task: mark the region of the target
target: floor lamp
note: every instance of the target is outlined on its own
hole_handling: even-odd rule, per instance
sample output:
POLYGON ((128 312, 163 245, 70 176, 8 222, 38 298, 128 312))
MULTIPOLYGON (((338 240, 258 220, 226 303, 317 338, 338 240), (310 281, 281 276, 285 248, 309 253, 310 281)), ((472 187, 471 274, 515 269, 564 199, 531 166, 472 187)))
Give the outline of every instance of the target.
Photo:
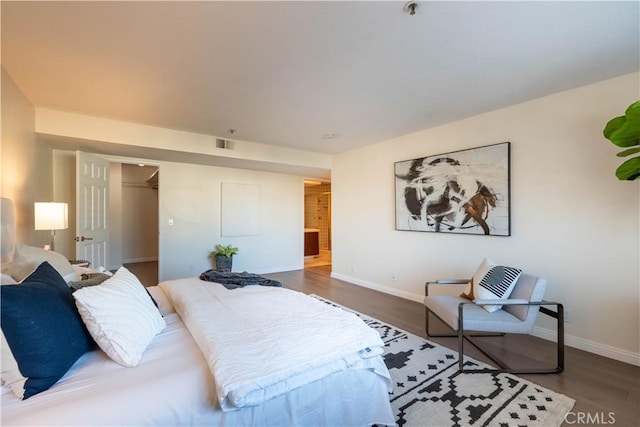
POLYGON ((50 249, 55 251, 55 230, 66 229, 68 228, 68 203, 46 202, 34 202, 35 230, 51 230, 51 240, 50 249))

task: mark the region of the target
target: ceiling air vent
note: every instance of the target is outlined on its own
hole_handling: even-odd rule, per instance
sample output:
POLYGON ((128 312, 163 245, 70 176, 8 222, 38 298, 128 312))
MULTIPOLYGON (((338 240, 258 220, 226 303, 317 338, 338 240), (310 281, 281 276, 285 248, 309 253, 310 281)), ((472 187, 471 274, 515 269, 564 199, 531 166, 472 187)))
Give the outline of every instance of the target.
POLYGON ((234 141, 218 138, 216 138, 215 143, 215 147, 218 148, 224 149, 233 150, 235 145, 234 141))

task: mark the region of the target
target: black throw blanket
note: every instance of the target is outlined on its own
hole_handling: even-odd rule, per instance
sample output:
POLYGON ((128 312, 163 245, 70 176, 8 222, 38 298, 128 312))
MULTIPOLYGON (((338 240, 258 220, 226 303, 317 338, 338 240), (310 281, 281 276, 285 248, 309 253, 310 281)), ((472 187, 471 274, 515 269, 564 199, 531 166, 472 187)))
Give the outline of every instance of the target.
POLYGON ((252 285, 270 286, 281 287, 283 286, 281 282, 265 278, 255 274, 246 272, 238 273, 217 271, 213 269, 211 269, 204 272, 199 276, 201 280, 219 283, 226 287, 228 289, 234 289, 252 285))

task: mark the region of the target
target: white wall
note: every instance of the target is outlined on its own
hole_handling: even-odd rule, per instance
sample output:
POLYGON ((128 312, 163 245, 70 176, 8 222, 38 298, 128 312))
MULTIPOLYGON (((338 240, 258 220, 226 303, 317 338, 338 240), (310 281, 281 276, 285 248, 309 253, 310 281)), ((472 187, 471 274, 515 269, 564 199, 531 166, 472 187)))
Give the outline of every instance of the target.
MULTIPOLYGON (((572 315, 566 329, 567 344, 636 364, 640 362, 639 196, 640 182, 619 182, 613 174, 621 159, 614 157, 619 150, 601 135, 607 120, 624 113, 627 106, 638 99, 640 75, 636 73, 550 96, 369 146, 335 156, 332 173, 333 205, 333 276, 415 300, 422 301, 424 282, 429 279, 470 277, 485 255, 499 262, 524 268, 528 272, 547 277, 549 281, 546 299, 563 302, 572 315), (496 143, 511 141, 511 237, 498 237, 398 231, 394 230, 394 162, 496 143)), ((539 321, 538 334, 545 336, 554 327, 551 322, 539 321)))
POLYGON ((160 166, 159 207, 160 227, 160 280, 195 276, 212 267, 207 256, 217 243, 239 246, 239 254, 233 257, 233 270, 261 273, 299 269, 303 268, 303 236, 304 200, 303 178, 299 176, 246 170, 194 165, 179 163, 161 162, 160 166), (220 205, 221 185, 223 183, 257 184, 260 188, 260 236, 222 237, 220 235, 220 205), (168 219, 173 219, 174 225, 168 226, 168 219))

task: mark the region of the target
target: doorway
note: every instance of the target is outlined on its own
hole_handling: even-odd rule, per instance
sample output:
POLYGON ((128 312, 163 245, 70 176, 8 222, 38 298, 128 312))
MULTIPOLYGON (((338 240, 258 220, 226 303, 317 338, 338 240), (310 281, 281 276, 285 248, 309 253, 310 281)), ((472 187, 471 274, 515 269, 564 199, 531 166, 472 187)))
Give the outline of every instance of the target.
POLYGON ((325 182, 305 180, 305 191, 304 204, 305 218, 304 222, 305 230, 305 253, 304 262, 305 268, 331 265, 331 250, 332 246, 331 237, 331 184, 325 182))
POLYGON ((121 243, 122 264, 134 274, 146 286, 152 286, 158 283, 159 232, 158 209, 159 167, 139 164, 121 164, 121 243))

